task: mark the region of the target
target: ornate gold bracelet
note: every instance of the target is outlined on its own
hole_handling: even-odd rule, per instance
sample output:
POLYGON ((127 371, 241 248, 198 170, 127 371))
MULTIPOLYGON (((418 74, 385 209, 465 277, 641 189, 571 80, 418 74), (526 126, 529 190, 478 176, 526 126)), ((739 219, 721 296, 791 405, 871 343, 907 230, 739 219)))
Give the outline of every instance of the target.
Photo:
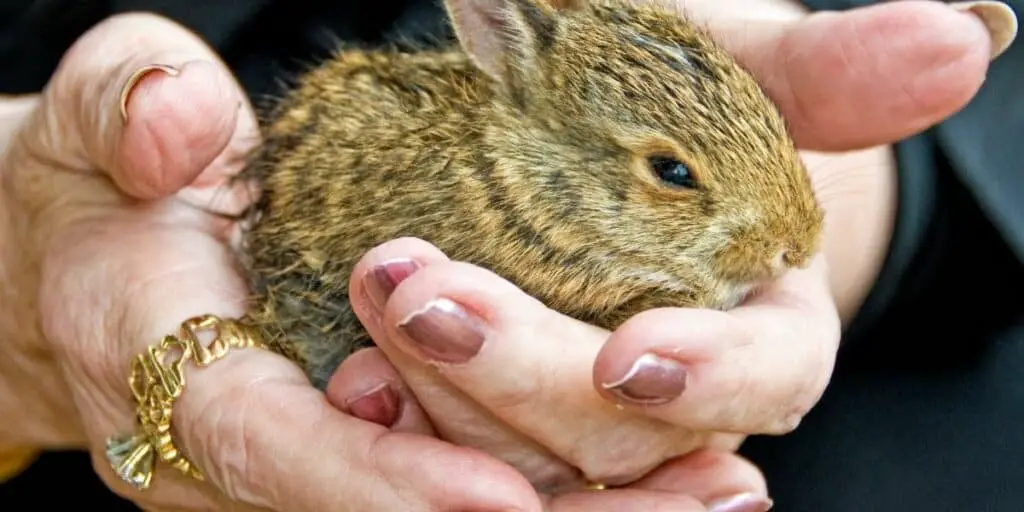
POLYGON ((136 406, 135 431, 130 434, 114 436, 107 439, 106 455, 109 463, 120 478, 137 489, 144 490, 150 487, 157 459, 191 477, 202 480, 204 475, 176 447, 172 438, 172 411, 175 401, 181 396, 186 384, 183 365, 190 360, 201 369, 221 359, 233 348, 265 348, 253 329, 238 321, 218 318, 212 314, 189 319, 182 323, 179 335, 169 335, 133 359, 128 383, 136 406), (213 340, 205 347, 198 336, 208 332, 213 332, 213 340))

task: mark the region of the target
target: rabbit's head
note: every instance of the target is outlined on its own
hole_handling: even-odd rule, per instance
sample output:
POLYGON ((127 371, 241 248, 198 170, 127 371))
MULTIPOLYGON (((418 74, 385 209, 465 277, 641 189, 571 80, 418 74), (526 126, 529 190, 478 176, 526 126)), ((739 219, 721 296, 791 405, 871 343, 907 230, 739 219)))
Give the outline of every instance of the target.
POLYGON ((808 175, 776 107, 750 75, 704 32, 674 11, 654 5, 640 6, 621 0, 558 0, 559 6, 535 0, 445 0, 458 40, 475 65, 493 80, 498 120, 488 138, 504 182, 521 190, 522 203, 511 207, 537 230, 552 234, 569 251, 589 248, 639 280, 702 295, 707 306, 727 307, 742 299, 752 287, 793 267, 805 267, 817 251, 824 220, 808 175))

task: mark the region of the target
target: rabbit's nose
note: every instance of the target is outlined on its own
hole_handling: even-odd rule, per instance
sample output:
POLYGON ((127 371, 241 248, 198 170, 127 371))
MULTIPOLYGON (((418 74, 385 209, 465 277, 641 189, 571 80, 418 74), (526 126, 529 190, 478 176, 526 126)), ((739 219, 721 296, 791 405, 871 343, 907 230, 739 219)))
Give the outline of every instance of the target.
POLYGON ((786 268, 794 268, 803 269, 808 267, 811 259, 809 254, 805 251, 789 248, 785 248, 780 250, 775 261, 777 269, 782 270, 786 268))

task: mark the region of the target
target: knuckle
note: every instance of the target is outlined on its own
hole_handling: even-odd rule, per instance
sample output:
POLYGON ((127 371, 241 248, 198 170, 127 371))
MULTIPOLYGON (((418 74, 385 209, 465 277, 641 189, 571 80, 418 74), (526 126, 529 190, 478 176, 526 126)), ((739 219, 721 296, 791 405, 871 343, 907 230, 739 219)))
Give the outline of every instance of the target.
MULTIPOLYGON (((803 420, 817 404, 823 395, 830 381, 836 354, 835 344, 829 342, 833 337, 838 338, 838 327, 833 326, 830 317, 828 323, 822 323, 823 330, 817 332, 824 334, 800 345, 802 353, 795 360, 792 371, 787 372, 783 378, 786 382, 778 382, 775 400, 771 400, 773 412, 769 417, 763 433, 771 435, 785 435, 797 429, 803 420)), ((796 332, 792 335, 807 337, 807 334, 796 332)))
POLYGON ((643 465, 635 463, 631 464, 629 460, 613 463, 604 463, 600 465, 593 465, 580 468, 582 473, 589 482, 598 482, 608 485, 617 485, 635 480, 639 476, 644 474, 649 465, 643 465))
POLYGON ((830 381, 835 357, 835 351, 829 343, 812 343, 807 355, 805 367, 806 371, 800 373, 803 378, 794 378, 788 394, 790 406, 784 410, 773 430, 782 434, 790 433, 798 427, 804 417, 809 414, 821 399, 830 381))
POLYGON ((774 435, 783 435, 791 433, 797 429, 806 415, 813 409, 823 392, 822 386, 817 385, 816 381, 820 379, 813 377, 821 372, 812 371, 807 373, 810 377, 803 379, 795 379, 785 392, 785 400, 779 402, 782 406, 777 408, 770 422, 765 429, 765 434, 774 435))
MULTIPOLYGON (((525 360, 537 364, 524 369, 524 378, 497 378, 481 382, 477 385, 486 391, 486 405, 497 413, 503 412, 514 413, 521 410, 535 410, 539 403, 543 404, 550 403, 553 398, 551 394, 559 378, 557 370, 546 365, 544 360, 531 358, 525 360)), ((543 339, 549 335, 539 323, 533 322, 531 327, 524 330, 522 326, 501 326, 489 336, 493 338, 487 342, 497 344, 523 335, 528 339, 543 339)), ((562 360, 562 358, 554 357, 546 361, 562 360)), ((512 364, 521 365, 523 360, 512 364)))
POLYGON ((704 434, 699 434, 658 423, 645 423, 602 432, 597 436, 577 442, 568 450, 567 458, 588 480, 613 485, 619 485, 634 481, 669 459, 696 449, 706 442, 704 434))
POLYGON ((651 465, 643 462, 636 453, 625 454, 620 451, 615 451, 615 455, 605 454, 597 456, 587 456, 575 465, 589 482, 600 482, 610 486, 634 480, 638 475, 644 474, 651 465))
POLYGON ((502 411, 513 412, 535 404, 542 389, 546 386, 545 382, 549 380, 548 374, 539 372, 534 379, 515 379, 504 381, 506 384, 496 388, 487 397, 488 406, 497 412, 502 411))
POLYGON ((798 410, 788 414, 784 414, 775 421, 771 423, 763 430, 763 434, 772 435, 785 435, 791 433, 796 430, 802 421, 805 414, 802 410, 798 410))
POLYGON ((793 432, 800 424, 804 416, 809 413, 814 401, 806 399, 807 393, 799 386, 788 386, 789 390, 780 393, 781 400, 775 402, 772 413, 768 415, 760 433, 770 435, 783 435, 793 432))

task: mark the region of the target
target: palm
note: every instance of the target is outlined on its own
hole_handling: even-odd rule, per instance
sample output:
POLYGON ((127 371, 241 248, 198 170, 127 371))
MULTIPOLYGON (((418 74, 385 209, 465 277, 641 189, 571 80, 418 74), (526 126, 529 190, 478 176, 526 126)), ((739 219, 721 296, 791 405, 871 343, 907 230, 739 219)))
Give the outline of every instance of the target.
MULTIPOLYGON (((94 325, 84 319, 106 319, 112 325, 119 325, 126 312, 118 310, 138 301, 149 302, 143 296, 160 293, 174 300, 160 301, 171 307, 213 297, 226 304, 238 304, 244 297, 245 287, 232 264, 231 256, 224 242, 225 228, 223 222, 173 197, 149 203, 134 204, 120 195, 103 176, 94 175, 80 180, 79 186, 60 188, 75 191, 75 198, 63 198, 61 208, 92 210, 82 215, 61 215, 75 220, 62 225, 53 236, 45 254, 40 305, 48 339, 66 338, 66 344, 101 345, 95 337, 111 331, 104 325, 94 325), (107 196, 102 204, 91 204, 96 196, 107 196)), ((96 383, 106 397, 117 398, 124 393, 124 382, 108 380, 123 373, 96 367, 96 383)), ((128 362, 136 349, 129 346, 121 354, 103 354, 102 360, 128 362)), ((120 334, 126 339, 146 335, 142 332, 120 334)), ((167 318, 176 319, 181 316, 173 311, 166 311, 167 318)), ((160 326, 169 331, 174 325, 160 326)))

